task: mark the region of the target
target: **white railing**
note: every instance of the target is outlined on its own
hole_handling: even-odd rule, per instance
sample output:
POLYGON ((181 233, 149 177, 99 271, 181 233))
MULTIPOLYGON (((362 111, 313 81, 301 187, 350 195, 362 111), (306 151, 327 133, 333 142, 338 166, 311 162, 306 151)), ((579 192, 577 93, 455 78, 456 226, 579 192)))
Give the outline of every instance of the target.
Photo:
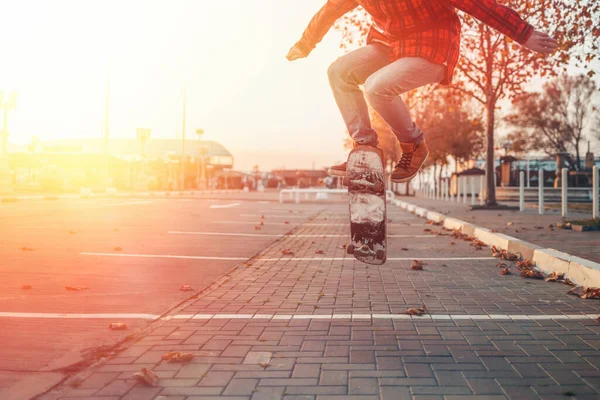
MULTIPOLYGON (((279 202, 282 203, 284 202, 284 198, 286 194, 288 195, 290 200, 294 200, 296 204, 300 203, 301 196, 299 195, 304 194, 305 200, 309 200, 310 194, 315 194, 315 200, 326 200, 328 194, 333 194, 348 195, 348 189, 338 189, 316 188, 289 188, 287 189, 282 189, 279 194, 279 202), (326 196, 318 196, 323 194, 326 196)), ((387 189, 386 193, 386 197, 388 201, 395 201, 395 195, 393 191, 387 189)))

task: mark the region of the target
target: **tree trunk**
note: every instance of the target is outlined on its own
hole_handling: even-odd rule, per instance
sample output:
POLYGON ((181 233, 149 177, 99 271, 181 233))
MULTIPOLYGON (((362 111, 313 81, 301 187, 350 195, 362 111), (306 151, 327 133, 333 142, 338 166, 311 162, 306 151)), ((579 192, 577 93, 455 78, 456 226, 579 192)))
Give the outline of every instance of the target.
POLYGON ((576 156, 576 164, 575 169, 576 171, 580 171, 581 169, 581 159, 579 145, 580 140, 577 140, 575 144, 576 156))
POLYGON ((495 100, 488 97, 487 108, 487 144, 486 175, 487 187, 486 206, 493 206, 497 204, 496 199, 496 192, 494 174, 495 176, 494 139, 495 106, 495 100))

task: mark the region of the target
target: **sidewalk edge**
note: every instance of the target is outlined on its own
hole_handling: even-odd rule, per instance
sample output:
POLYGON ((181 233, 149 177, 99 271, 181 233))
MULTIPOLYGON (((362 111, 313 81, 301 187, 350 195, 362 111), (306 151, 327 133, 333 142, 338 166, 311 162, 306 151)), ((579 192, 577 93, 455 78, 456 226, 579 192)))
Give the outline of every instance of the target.
POLYGON ((588 287, 600 287, 600 264, 595 262, 549 248, 545 248, 501 233, 496 233, 489 229, 477 226, 455 218, 448 217, 442 214, 434 212, 396 198, 392 203, 409 212, 437 223, 442 223, 445 229, 459 230, 463 233, 473 236, 487 245, 494 246, 512 253, 520 253, 523 258, 535 261, 537 267, 545 273, 557 272, 562 273, 575 284, 588 287))

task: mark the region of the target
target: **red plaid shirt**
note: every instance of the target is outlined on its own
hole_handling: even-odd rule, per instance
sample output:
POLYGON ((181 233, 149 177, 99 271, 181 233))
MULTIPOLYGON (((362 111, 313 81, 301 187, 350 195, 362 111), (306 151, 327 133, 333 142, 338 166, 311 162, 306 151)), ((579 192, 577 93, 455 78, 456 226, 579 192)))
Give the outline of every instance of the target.
POLYGON ((403 57, 422 57, 434 63, 447 65, 447 74, 441 83, 447 85, 451 83, 453 72, 458 61, 460 44, 460 22, 455 9, 462 10, 521 44, 527 41, 533 31, 533 27, 520 18, 515 11, 505 6, 497 4, 495 0, 328 0, 312 19, 296 46, 306 54, 310 53, 331 27, 335 21, 346 13, 360 5, 371 15, 373 22, 368 32, 367 43, 379 42, 388 46, 393 61, 403 57))

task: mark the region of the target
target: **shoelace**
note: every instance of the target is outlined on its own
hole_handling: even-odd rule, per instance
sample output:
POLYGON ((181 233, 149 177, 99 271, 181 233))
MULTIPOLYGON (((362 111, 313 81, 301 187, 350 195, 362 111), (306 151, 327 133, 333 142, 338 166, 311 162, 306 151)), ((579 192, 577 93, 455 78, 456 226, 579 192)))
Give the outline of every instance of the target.
POLYGON ((406 153, 402 153, 401 159, 399 161, 396 166, 397 168, 399 167, 403 169, 409 169, 412 160, 413 152, 404 152, 406 153))

